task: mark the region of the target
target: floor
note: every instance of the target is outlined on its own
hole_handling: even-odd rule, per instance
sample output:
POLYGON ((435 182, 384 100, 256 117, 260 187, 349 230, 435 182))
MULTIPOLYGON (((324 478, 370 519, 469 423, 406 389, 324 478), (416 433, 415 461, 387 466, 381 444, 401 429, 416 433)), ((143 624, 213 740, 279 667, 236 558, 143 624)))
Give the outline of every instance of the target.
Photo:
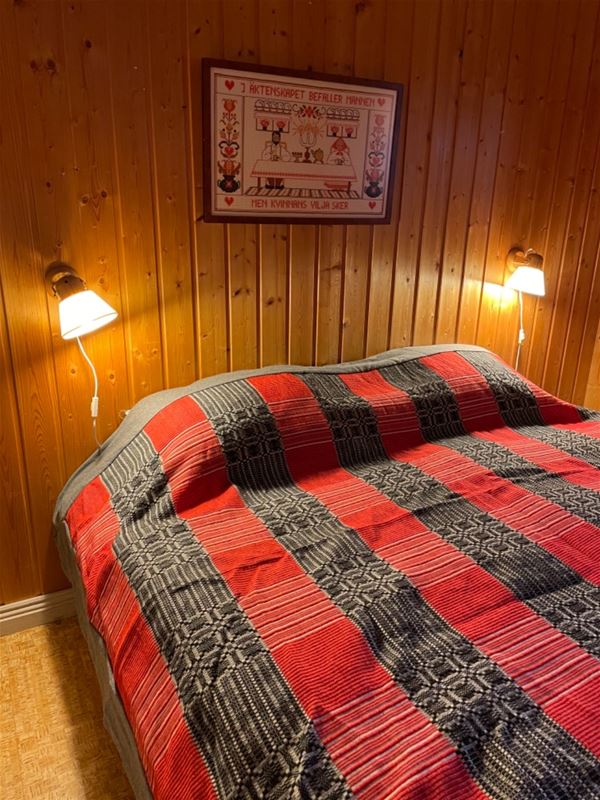
POLYGON ((0 638, 0 799, 5 800, 120 800, 133 800, 133 795, 121 766, 118 755, 102 724, 102 710, 94 670, 83 638, 75 619, 69 619, 0 638))

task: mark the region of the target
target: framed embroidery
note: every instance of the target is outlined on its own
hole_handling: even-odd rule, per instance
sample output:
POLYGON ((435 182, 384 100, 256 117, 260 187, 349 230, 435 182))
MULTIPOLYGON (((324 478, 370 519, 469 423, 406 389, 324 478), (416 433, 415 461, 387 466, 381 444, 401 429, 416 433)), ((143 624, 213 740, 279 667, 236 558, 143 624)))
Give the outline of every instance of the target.
POLYGON ((204 219, 209 222, 362 223, 388 223, 390 219, 403 87, 398 84, 209 59, 203 59, 203 143, 204 219))

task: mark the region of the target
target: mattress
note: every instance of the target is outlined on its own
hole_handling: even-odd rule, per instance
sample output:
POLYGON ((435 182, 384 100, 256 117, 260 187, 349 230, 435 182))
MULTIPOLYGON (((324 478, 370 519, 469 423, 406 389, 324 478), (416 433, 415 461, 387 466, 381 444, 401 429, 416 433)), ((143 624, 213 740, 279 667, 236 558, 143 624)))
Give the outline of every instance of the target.
POLYGON ((600 798, 600 733, 597 721, 600 684, 600 501, 600 417, 544 393, 487 351, 472 345, 395 350, 371 359, 324 368, 280 367, 221 376, 148 398, 135 407, 98 456, 89 460, 68 482, 57 504, 55 520, 67 569, 81 589, 84 621, 99 667, 119 729, 119 745, 138 795, 160 798, 496 798, 500 799, 600 798))

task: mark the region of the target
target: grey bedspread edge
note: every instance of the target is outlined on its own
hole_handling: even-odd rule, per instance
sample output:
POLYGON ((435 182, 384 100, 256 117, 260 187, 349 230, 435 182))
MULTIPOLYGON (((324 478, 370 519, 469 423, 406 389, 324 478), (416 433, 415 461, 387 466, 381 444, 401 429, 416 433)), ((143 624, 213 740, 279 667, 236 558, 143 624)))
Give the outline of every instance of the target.
POLYGON ((152 794, 149 788, 133 734, 115 683, 110 662, 103 639, 92 625, 87 615, 84 589, 67 525, 62 522, 55 526, 55 539, 62 567, 73 588, 76 612, 79 624, 87 644, 100 688, 103 710, 103 719, 104 725, 114 742, 135 796, 136 800, 152 800, 152 794))
POLYGON ((184 396, 202 389, 254 376, 284 372, 297 374, 318 372, 340 374, 364 371, 443 352, 456 351, 486 351, 481 346, 467 344, 447 344, 404 347, 387 351, 383 353, 362 359, 339 364, 319 366, 276 365, 255 369, 225 373, 201 379, 187 386, 164 390, 150 395, 136 403, 117 430, 107 440, 100 449, 94 452, 70 477, 57 499, 54 514, 54 526, 58 526, 64 519, 70 506, 84 486, 100 474, 149 421, 158 412, 168 404, 184 396))

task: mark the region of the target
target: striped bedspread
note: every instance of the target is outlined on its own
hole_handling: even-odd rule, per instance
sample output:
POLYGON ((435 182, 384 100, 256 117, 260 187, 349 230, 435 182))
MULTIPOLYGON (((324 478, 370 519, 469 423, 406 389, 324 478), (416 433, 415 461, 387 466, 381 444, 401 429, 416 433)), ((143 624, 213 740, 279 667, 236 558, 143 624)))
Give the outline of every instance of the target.
POLYGON ((375 359, 332 368, 269 370, 201 382, 163 401, 119 442, 118 434, 96 466, 91 462, 58 506, 68 525, 85 587, 90 620, 102 636, 152 791, 156 798, 260 798, 496 800, 575 800, 600 796, 600 417, 548 395, 480 348, 431 348, 418 358, 399 350, 375 359))

